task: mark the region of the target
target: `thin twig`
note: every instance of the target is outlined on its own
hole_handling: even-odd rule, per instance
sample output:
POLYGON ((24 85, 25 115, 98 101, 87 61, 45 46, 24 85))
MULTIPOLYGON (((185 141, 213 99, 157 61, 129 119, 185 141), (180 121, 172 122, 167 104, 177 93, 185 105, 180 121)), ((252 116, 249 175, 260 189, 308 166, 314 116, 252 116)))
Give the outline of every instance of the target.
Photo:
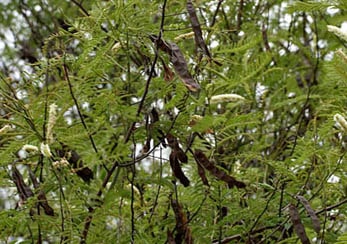
MULTIPOLYGON (((89 17, 90 15, 87 10, 83 7, 81 3, 80 3, 75 0, 71 0, 71 2, 75 4, 82 12, 85 16, 89 17)), ((108 33, 108 30, 104 27, 101 25, 100 24, 100 28, 106 33, 108 33)))
MULTIPOLYGON (((150 71, 149 76, 146 82, 145 89, 137 110, 136 117, 139 116, 144 105, 145 100, 149 90, 149 86, 155 72, 155 66, 157 62, 159 56, 159 52, 158 41, 161 39, 164 29, 165 11, 167 0, 164 0, 163 6, 162 7, 162 11, 160 29, 155 47, 155 55, 150 71)), ((125 143, 129 141, 130 137, 135 126, 136 122, 133 122, 128 131, 125 138, 125 143)))
MULTIPOLYGON (((131 243, 135 243, 135 230, 136 232, 135 225, 135 214, 134 207, 135 197, 134 184, 136 171, 135 166, 132 166, 131 169, 131 175, 129 179, 131 186, 131 201, 130 205, 131 217, 131 243)), ((133 144, 134 150, 133 148, 133 153, 132 157, 135 162, 136 143, 136 142, 133 137, 133 144)))
MULTIPOLYGON (((214 244, 225 244, 230 242, 233 241, 239 240, 243 238, 243 235, 241 234, 235 234, 237 235, 230 236, 225 238, 221 240, 215 240, 211 243, 214 244)), ((267 230, 275 228, 279 227, 277 226, 279 225, 276 225, 272 226, 266 226, 255 230, 251 232, 252 236, 254 234, 260 233, 267 230)))
POLYGON ((244 2, 244 0, 240 0, 239 7, 237 13, 237 21, 236 30, 239 31, 241 30, 242 22, 243 24, 243 18, 242 20, 243 16, 244 2))
MULTIPOLYGON (((150 82, 153 76, 155 67, 158 57, 158 48, 156 44, 156 47, 155 58, 152 64, 150 74, 147 80, 146 85, 145 91, 142 98, 137 111, 137 116, 139 115, 141 111, 144 104, 144 102, 148 92, 150 82)), ((92 222, 94 213, 96 208, 92 207, 89 207, 88 210, 89 213, 85 220, 85 223, 84 228, 82 232, 80 244, 85 244, 88 234, 91 223, 92 222)), ((103 181, 102 185, 97 193, 97 197, 101 197, 102 194, 113 173, 119 165, 119 163, 118 162, 114 162, 111 168, 107 172, 107 174, 103 181)), ((167 0, 165 0, 163 4, 162 17, 159 35, 158 34, 158 39, 160 39, 162 35, 163 31, 165 15, 165 11, 166 5, 167 0)), ((136 122, 133 122, 127 133, 125 138, 125 142, 128 142, 129 140, 136 122)), ((140 160, 138 159, 132 159, 132 164, 134 164, 136 160, 140 160)), ((65 65, 64 67, 64 71, 66 69, 65 65)))
POLYGON ((223 3, 224 0, 219 0, 219 1, 218 3, 212 19, 210 27, 213 27, 216 21, 216 18, 222 3, 223 3))
POLYGON ((154 214, 156 206, 158 205, 158 201, 161 187, 161 184, 160 184, 162 180, 163 169, 162 160, 162 150, 160 147, 160 157, 159 161, 160 165, 159 180, 158 188, 157 191, 153 206, 151 212, 151 214, 149 218, 149 223, 150 223, 154 214))
POLYGON ((250 241, 251 235, 253 231, 253 229, 254 229, 261 218, 265 213, 266 212, 271 201, 275 194, 276 194, 277 190, 278 189, 274 189, 271 195, 268 199, 268 201, 267 201, 263 210, 256 219, 255 221, 250 229, 248 236, 248 240, 250 241))
POLYGON ((77 99, 74 94, 72 84, 70 80, 66 64, 65 63, 65 57, 64 55, 64 60, 63 67, 65 79, 67 81, 71 97, 72 97, 82 124, 85 130, 87 131, 89 139, 96 154, 98 151, 96 145, 92 136, 88 129, 88 128, 85 122, 84 117, 82 113, 79 105, 77 99))
POLYGON ((344 199, 341 201, 335 204, 322 209, 315 212, 316 215, 318 215, 324 212, 330 211, 342 205, 347 203, 347 198, 345 199, 344 199))
POLYGON ((75 4, 86 16, 90 16, 87 10, 83 7, 81 3, 80 3, 75 0, 71 0, 71 2, 75 4))

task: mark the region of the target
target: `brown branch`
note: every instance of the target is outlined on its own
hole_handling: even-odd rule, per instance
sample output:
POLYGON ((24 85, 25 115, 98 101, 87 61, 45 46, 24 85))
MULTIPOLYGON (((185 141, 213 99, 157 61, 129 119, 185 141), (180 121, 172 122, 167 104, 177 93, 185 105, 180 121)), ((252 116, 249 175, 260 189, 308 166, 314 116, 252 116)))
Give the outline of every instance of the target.
MULTIPOLYGON (((214 244, 225 244, 229 243, 233 241, 241 240, 243 237, 243 235, 241 234, 235 234, 237 235, 230 236, 225 238, 221 240, 215 240, 211 243, 214 244)), ((273 226, 266 226, 258 229, 251 232, 251 235, 255 234, 260 233, 267 230, 277 228, 278 226, 279 225, 275 225, 273 226)))
POLYGON ((330 211, 336 208, 341 206, 342 205, 347 203, 347 198, 345 199, 344 199, 341 201, 335 204, 322 209, 315 212, 316 215, 318 215, 325 212, 330 211))

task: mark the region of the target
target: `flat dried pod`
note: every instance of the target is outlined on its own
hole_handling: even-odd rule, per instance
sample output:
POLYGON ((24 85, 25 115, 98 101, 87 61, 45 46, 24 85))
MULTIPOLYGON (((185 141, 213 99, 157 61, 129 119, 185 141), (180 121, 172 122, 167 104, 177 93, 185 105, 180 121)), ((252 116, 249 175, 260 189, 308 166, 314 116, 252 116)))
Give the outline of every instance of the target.
POLYGON ((31 181, 33 182, 34 188, 38 190, 37 197, 39 205, 44 209, 45 214, 50 216, 54 216, 54 212, 53 208, 49 205, 48 201, 44 192, 41 188, 40 190, 40 185, 31 169, 29 167, 29 173, 31 181))
POLYGON ((174 78, 174 73, 166 63, 165 63, 163 59, 161 59, 163 67, 164 73, 164 80, 167 81, 172 81, 174 78))
MULTIPOLYGON (((12 167, 12 179, 15 184, 17 189, 19 193, 20 198, 22 202, 26 202, 28 198, 33 197, 34 193, 29 186, 25 183, 21 174, 18 170, 14 164, 12 167)), ((49 215, 50 216, 54 216, 54 210, 49 205, 45 195, 43 191, 39 189, 38 196, 37 194, 38 203, 44 210, 45 214, 49 215)), ((36 178, 33 178, 33 174, 30 169, 29 171, 30 177, 32 181, 34 186, 36 189, 39 187, 39 183, 37 182, 36 178)), ((30 215, 33 216, 34 212, 32 208, 30 211, 30 215)))
POLYGON ((185 85, 190 91, 195 92, 199 90, 200 89, 200 85, 196 82, 190 73, 188 69, 187 63, 183 55, 178 46, 174 43, 170 43, 171 48, 171 52, 170 61, 173 65, 176 73, 178 75, 185 85))
POLYGON ((170 244, 176 244, 175 240, 171 231, 168 229, 167 232, 167 243, 170 244))
POLYGON ((189 244, 193 243, 193 239, 191 233, 191 231, 188 225, 188 220, 185 213, 184 212, 182 206, 177 200, 173 199, 171 199, 171 205, 175 215, 177 233, 175 237, 175 242, 178 243, 183 243, 183 239, 185 243, 189 244))
POLYGON ((315 212, 312 208, 309 203, 304 197, 299 195, 299 196, 296 197, 302 204, 304 207, 306 211, 310 217, 313 225, 313 230, 314 228, 315 232, 319 234, 320 232, 320 221, 315 212))
POLYGON ((167 134, 167 136, 166 136, 168 144, 170 147, 174 152, 178 160, 183 163, 187 163, 188 161, 188 157, 184 151, 180 148, 177 138, 175 137, 171 134, 167 134))
POLYGON ((201 27, 193 4, 191 1, 192 0, 188 0, 186 5, 192 27, 194 33, 196 45, 203 51, 203 53, 211 59, 211 56, 206 44, 203 38, 202 33, 201 27))
POLYGON ((187 163, 188 161, 188 157, 184 151, 180 148, 178 148, 176 152, 177 157, 180 162, 183 163, 187 163))
POLYGON ((301 221, 301 219, 299 213, 299 212, 294 204, 290 204, 289 207, 289 212, 291 220, 293 224, 294 229, 297 235, 303 244, 310 244, 310 242, 305 231, 305 228, 301 221))
POLYGON ((179 162, 176 154, 175 151, 172 151, 169 157, 170 165, 173 171, 174 175, 185 187, 189 186, 190 182, 188 178, 187 178, 182 170, 182 169, 179 162))
POLYGON ((190 73, 188 69, 187 61, 185 60, 184 56, 179 48, 175 43, 171 42, 165 42, 164 40, 160 39, 155 35, 150 35, 149 38, 155 43, 156 43, 158 48, 168 54, 170 58, 170 62, 171 62, 174 68, 176 73, 183 82, 188 89, 193 92, 197 91, 200 89, 200 85, 196 82, 190 73))
POLYGON ((12 180, 15 184, 20 197, 21 201, 26 202, 28 198, 34 196, 34 194, 30 187, 26 185, 21 174, 18 170, 15 165, 12 165, 12 180))
POLYGON ((152 124, 158 121, 159 121, 159 114, 157 110, 153 107, 150 113, 151 123, 152 124))
POLYGON ((178 141, 176 137, 175 138, 172 134, 168 133, 166 137, 169 147, 175 150, 177 150, 179 147, 178 141))
POLYGON ((204 168, 197 162, 198 172, 199 175, 204 185, 209 186, 209 183, 206 176, 204 168))
POLYGON ((80 156, 75 150, 71 150, 68 146, 62 143, 61 142, 62 148, 63 149, 56 150, 58 156, 62 158, 66 158, 69 163, 72 167, 74 172, 84 181, 88 183, 90 182, 90 180, 94 178, 93 171, 89 168, 84 166, 82 160, 80 156))
POLYGON ((229 188, 235 187, 236 186, 238 188, 243 188, 246 186, 245 183, 242 182, 237 180, 233 177, 227 174, 222 170, 218 168, 212 163, 211 163, 202 151, 197 149, 194 154, 195 158, 197 161, 197 163, 199 163, 207 170, 217 178, 227 183, 229 188))

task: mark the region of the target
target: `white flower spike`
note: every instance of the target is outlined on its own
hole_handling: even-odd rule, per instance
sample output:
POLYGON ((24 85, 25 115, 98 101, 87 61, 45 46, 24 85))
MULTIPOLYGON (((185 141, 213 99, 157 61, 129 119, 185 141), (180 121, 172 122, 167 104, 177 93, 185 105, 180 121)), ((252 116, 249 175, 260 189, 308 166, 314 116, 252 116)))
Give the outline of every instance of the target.
POLYGON ((347 122, 343 116, 339 114, 335 114, 334 116, 334 120, 339 126, 342 130, 347 131, 347 122))
POLYGON ((37 146, 27 144, 23 146, 22 149, 23 150, 27 152, 34 151, 38 152, 39 150, 37 146))
POLYGON ((3 126, 0 130, 0 134, 4 134, 9 131, 12 127, 9 125, 7 124, 3 126))
POLYGON ((49 110, 49 118, 47 126, 47 142, 50 144, 54 142, 53 133, 53 128, 56 122, 57 116, 57 105, 53 103, 53 104, 50 105, 49 110))
POLYGON ((118 42, 114 44, 111 49, 113 50, 111 51, 117 52, 121 47, 122 49, 122 46, 120 42, 118 42))
POLYGON ((328 31, 334 33, 334 34, 342 39, 347 42, 347 32, 344 31, 340 28, 335 26, 329 25, 327 25, 327 27, 328 31))
POLYGON ((52 153, 51 153, 49 145, 42 142, 40 146, 40 150, 42 154, 46 157, 51 157, 52 155, 52 153))
POLYGON ((220 103, 225 102, 234 102, 238 101, 245 100, 245 98, 239 95, 235 94, 219 94, 221 95, 216 95, 211 97, 210 102, 212 104, 220 103))
POLYGON ((182 34, 174 38, 175 41, 178 41, 184 39, 182 40, 186 39, 189 39, 194 37, 194 32, 190 32, 188 33, 182 34))

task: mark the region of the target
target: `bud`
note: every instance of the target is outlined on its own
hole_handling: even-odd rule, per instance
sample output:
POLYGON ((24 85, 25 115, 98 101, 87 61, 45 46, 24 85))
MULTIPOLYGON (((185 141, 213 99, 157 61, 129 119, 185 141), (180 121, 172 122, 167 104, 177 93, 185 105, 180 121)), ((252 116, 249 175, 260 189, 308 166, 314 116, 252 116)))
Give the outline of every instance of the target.
POLYGON ((53 162, 53 164, 52 164, 54 168, 59 168, 66 167, 70 164, 69 163, 66 159, 67 158, 62 158, 58 161, 53 162))

